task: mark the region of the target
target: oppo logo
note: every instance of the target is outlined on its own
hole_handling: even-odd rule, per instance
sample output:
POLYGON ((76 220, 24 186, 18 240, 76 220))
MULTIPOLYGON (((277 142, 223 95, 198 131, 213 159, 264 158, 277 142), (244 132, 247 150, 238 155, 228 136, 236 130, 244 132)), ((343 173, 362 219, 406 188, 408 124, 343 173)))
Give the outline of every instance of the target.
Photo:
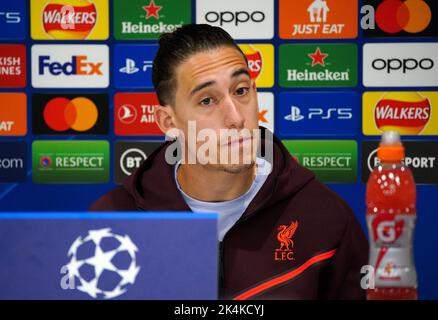
POLYGON ((376 59, 372 61, 372 68, 379 71, 385 70, 389 75, 393 71, 397 71, 401 70, 404 74, 409 71, 416 70, 416 69, 429 70, 434 67, 434 61, 429 58, 424 58, 419 60, 412 58, 406 59, 376 59))
POLYGON ((265 19, 265 14, 260 11, 255 11, 251 13, 244 11, 238 11, 234 12, 228 11, 220 12, 210 11, 205 14, 205 20, 210 23, 219 23, 220 27, 227 23, 231 23, 237 26, 241 23, 244 23, 250 21, 257 23, 263 22, 265 19))

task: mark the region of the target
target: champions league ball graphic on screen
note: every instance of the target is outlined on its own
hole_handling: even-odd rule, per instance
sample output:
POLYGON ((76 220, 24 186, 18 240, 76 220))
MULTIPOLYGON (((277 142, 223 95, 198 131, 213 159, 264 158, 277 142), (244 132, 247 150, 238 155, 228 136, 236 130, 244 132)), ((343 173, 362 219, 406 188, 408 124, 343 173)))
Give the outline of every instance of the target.
POLYGON ((115 298, 123 294, 134 284, 140 269, 136 262, 136 254, 138 249, 127 234, 123 236, 118 234, 112 233, 110 228, 95 230, 90 230, 85 237, 79 236, 72 244, 68 252, 68 256, 70 260, 66 266, 69 279, 73 280, 76 289, 89 295, 90 297, 100 299, 110 299, 115 298))

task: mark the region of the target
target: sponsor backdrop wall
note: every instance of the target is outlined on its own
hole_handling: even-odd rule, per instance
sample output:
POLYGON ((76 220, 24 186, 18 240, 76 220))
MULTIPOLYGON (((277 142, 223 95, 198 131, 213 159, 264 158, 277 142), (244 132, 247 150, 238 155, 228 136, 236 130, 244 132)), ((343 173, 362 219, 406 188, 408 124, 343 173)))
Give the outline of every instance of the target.
POLYGON ((418 218, 415 239, 415 259, 418 270, 419 294, 422 299, 438 299, 438 232, 438 217, 434 201, 438 194, 438 115, 438 70, 437 1, 406 0, 364 1, 342 0, 221 0, 111 0, 15 0, 0 2, 0 211, 85 211, 95 199, 120 183, 163 141, 163 135, 154 123, 153 110, 158 103, 151 81, 151 69, 159 33, 171 31, 185 23, 208 23, 225 28, 238 41, 248 58, 252 74, 258 85, 260 108, 259 121, 281 138, 294 156, 339 194, 350 204, 365 230, 365 182, 374 163, 377 142, 382 131, 394 128, 401 133, 407 150, 406 162, 413 169, 418 186, 418 218))

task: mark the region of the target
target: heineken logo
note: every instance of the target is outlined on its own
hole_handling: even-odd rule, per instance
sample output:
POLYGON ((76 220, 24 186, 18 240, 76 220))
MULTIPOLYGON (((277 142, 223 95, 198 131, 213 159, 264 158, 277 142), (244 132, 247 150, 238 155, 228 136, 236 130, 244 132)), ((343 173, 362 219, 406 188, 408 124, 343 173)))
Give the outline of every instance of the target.
POLYGON ((130 0, 130 4, 127 8, 125 0, 114 0, 114 30, 115 38, 119 40, 136 39, 158 39, 160 34, 172 32, 183 25, 191 22, 191 0, 181 0, 172 2, 161 0, 130 0))
POLYGON ((332 87, 336 86, 345 87, 354 87, 357 83, 357 48, 355 44, 286 44, 280 46, 280 85, 284 87, 332 87), (289 58, 294 56, 294 59, 289 58))
POLYGON ((312 60, 312 67, 318 64, 324 67, 325 67, 325 60, 328 56, 328 54, 324 53, 323 54, 318 46, 315 52, 316 53, 308 54, 308 55, 312 60))

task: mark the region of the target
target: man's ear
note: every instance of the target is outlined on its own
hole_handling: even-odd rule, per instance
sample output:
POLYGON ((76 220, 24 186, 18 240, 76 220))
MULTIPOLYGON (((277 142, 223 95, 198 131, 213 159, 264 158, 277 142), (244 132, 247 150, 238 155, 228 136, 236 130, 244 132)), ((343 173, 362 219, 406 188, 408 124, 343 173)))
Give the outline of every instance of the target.
POLYGON ((169 130, 176 128, 176 125, 174 119, 175 114, 174 113, 174 109, 170 106, 168 105, 164 106, 158 105, 156 106, 155 107, 154 114, 155 120, 158 126, 162 132, 166 134, 169 130))

